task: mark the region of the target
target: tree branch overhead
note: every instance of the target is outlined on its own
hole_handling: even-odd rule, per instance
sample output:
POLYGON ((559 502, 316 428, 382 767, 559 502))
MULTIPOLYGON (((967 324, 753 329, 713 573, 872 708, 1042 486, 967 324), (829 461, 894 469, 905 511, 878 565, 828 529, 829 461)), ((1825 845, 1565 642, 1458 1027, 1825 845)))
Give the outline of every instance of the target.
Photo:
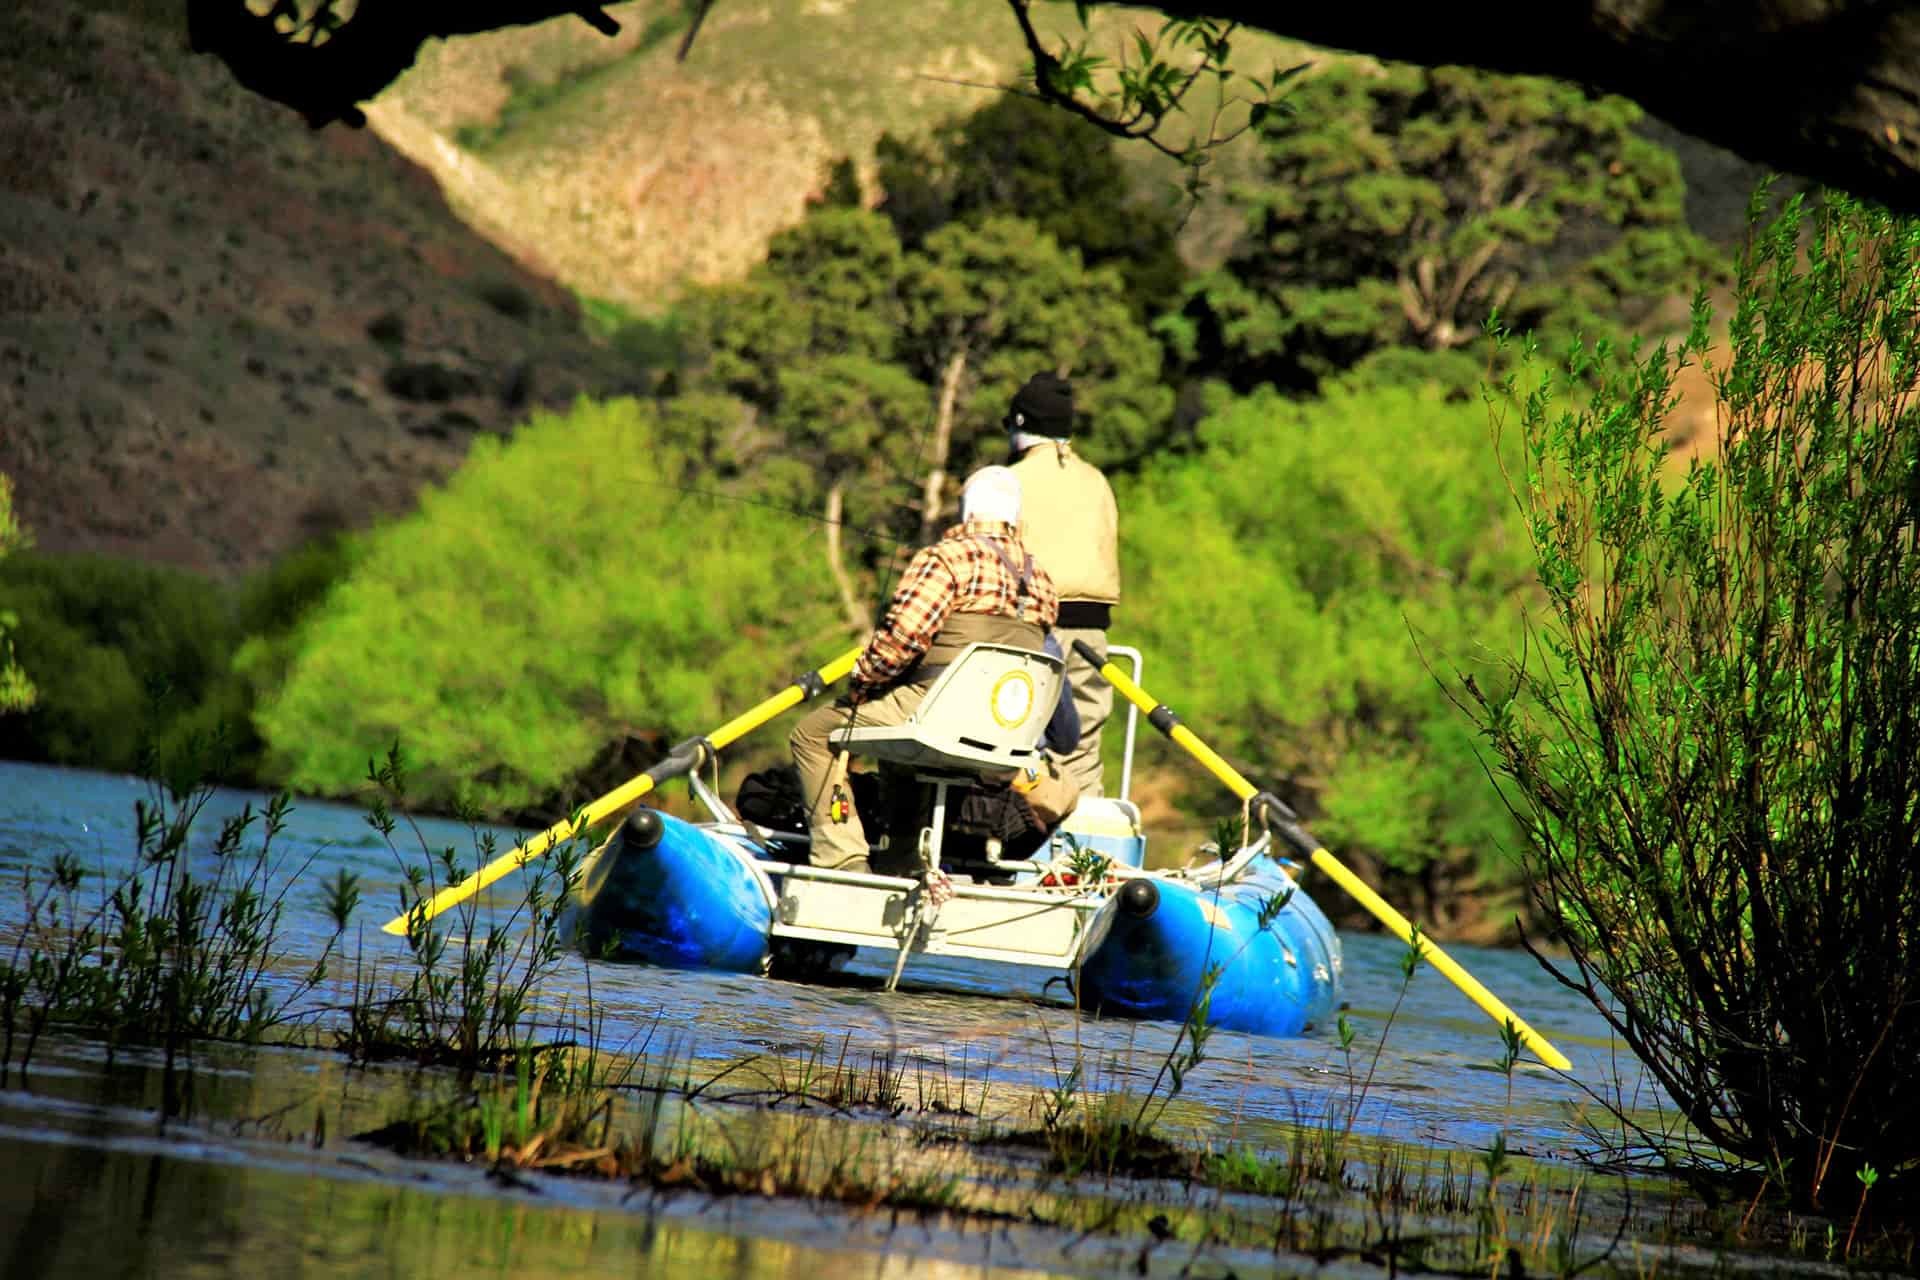
MULTIPOLYGON (((1154 6, 1175 19, 1215 19, 1331 47, 1430 66, 1452 64, 1567 79, 1632 99, 1672 125, 1748 158, 1913 212, 1920 212, 1920 6, 1865 0, 1698 0, 1686 4, 1607 0, 1542 5, 1521 0, 1474 0, 1442 7, 1396 0, 1346 5, 1274 6, 1262 0, 1169 0, 1154 6)), ((361 104, 410 66, 424 40, 526 24, 572 13, 608 35, 620 29, 601 4, 574 0, 365 0, 341 18, 337 0, 281 1, 258 17, 244 0, 188 0, 192 47, 219 56, 246 88, 295 108, 315 127, 337 120, 361 124, 361 104)))

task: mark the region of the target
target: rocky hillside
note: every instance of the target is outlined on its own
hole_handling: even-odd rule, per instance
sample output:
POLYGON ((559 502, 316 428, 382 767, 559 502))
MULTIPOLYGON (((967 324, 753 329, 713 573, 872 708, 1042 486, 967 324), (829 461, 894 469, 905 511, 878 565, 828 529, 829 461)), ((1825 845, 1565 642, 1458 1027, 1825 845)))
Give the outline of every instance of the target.
POLYGON ((408 507, 422 484, 449 472, 477 433, 507 430, 533 406, 621 388, 634 374, 583 335, 576 303, 538 259, 511 257, 448 210, 433 177, 365 131, 308 129, 289 113, 238 88, 221 65, 187 52, 179 3, 104 5, 52 1, 0 7, 0 469, 16 479, 18 512, 44 550, 120 553, 227 576, 253 568, 308 537, 408 507))
MULTIPOLYGON (((608 7, 623 29, 611 39, 573 18, 426 44, 416 64, 367 109, 371 128, 440 177, 455 208, 505 243, 532 245, 573 286, 642 310, 654 309, 688 282, 734 279, 762 256, 769 236, 801 219, 808 197, 822 191, 832 162, 850 156, 870 177, 874 144, 881 134, 918 135, 939 121, 976 110, 1019 76, 1029 60, 1016 25, 1003 5, 972 0, 768 0, 714 5, 684 61, 678 60, 685 19, 677 0, 639 0, 608 7)), ((1337 56, 1264 35, 1247 34, 1235 41, 1236 63, 1250 71, 1337 56)), ((1100 9, 1091 17, 1094 47, 1116 55, 1134 26, 1154 32, 1166 17, 1154 12, 1100 9)), ((1183 248, 1201 259, 1237 231, 1237 219, 1217 203, 1189 218, 1183 248)), ((1174 169, 1143 144, 1121 151, 1140 179, 1177 200, 1174 169)), ((1072 7, 1061 3, 1038 11, 1042 30, 1078 31, 1072 7)), ((1232 148, 1219 167, 1223 183, 1254 155, 1250 148, 1232 148)))

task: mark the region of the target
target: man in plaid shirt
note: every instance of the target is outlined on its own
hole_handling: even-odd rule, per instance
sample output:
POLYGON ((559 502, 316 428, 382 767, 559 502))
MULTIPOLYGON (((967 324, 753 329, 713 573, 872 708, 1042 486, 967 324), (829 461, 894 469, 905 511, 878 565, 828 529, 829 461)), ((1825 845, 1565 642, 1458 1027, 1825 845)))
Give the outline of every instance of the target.
POLYGON ((1028 554, 1019 537, 1020 484, 1007 467, 992 466, 973 473, 962 491, 962 520, 935 543, 918 551, 907 566, 882 622, 855 663, 848 696, 808 713, 790 735, 790 746, 808 806, 812 864, 850 871, 869 872, 867 837, 846 783, 847 758, 829 747, 828 734, 842 727, 903 724, 939 673, 971 642, 1000 643, 1039 651, 1058 613, 1058 596, 1045 570, 1028 554))

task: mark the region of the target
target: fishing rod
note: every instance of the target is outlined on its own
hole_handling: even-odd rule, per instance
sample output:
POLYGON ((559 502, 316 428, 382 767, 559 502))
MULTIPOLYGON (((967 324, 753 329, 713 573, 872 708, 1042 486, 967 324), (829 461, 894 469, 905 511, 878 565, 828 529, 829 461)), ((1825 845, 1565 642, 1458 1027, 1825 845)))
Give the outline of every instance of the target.
MULTIPOLYGON (((753 507, 823 525, 839 524, 843 529, 891 549, 896 549, 909 543, 909 537, 891 529, 881 530, 868 526, 852 525, 843 520, 837 522, 816 511, 755 497, 663 481, 642 479, 629 482, 639 487, 652 487, 688 495, 753 507)), ((894 511, 903 517, 910 515, 914 509, 906 504, 895 504, 894 511)))
MULTIPOLYGON (((816 696, 851 672, 864 644, 847 651, 821 667, 793 678, 781 691, 709 733, 677 744, 661 761, 465 878, 414 904, 382 926, 386 932, 400 937, 425 924, 588 828, 629 811, 660 784, 698 768, 722 748, 793 707, 816 696)), ((765 508, 829 524, 815 513, 763 500, 663 482, 640 482, 680 492, 765 508)), ((905 540, 864 530, 871 539, 896 547, 905 540)), ((923 432, 917 463, 925 460, 925 434, 934 425, 931 415, 923 432)), ((855 711, 848 709, 849 724, 855 711)))

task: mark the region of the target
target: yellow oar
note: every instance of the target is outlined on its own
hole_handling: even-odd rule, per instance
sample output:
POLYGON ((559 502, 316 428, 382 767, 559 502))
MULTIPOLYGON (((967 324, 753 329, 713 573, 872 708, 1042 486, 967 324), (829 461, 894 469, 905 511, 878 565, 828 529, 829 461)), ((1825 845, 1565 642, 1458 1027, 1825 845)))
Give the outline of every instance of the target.
POLYGON ((410 919, 417 915, 427 921, 464 901, 577 833, 627 809, 664 781, 700 766, 704 751, 718 751, 783 712, 822 691, 850 672, 862 648, 855 647, 821 668, 798 677, 783 690, 705 736, 679 745, 663 760, 579 812, 577 819, 565 819, 484 867, 459 884, 442 889, 429 900, 390 921, 383 927, 387 933, 405 937, 410 919))
MULTIPOLYGON (((1103 664, 1098 653, 1083 641, 1075 641, 1075 648, 1121 694, 1147 714, 1150 724, 1188 751, 1239 798, 1267 811, 1282 836, 1403 941, 1412 943, 1413 931, 1407 920, 1307 832, 1292 809, 1273 795, 1260 792, 1185 726, 1166 704, 1158 703, 1111 662, 1103 664)), ((1418 942, 1423 958, 1429 961, 1499 1025, 1511 1024, 1524 1043, 1548 1066, 1561 1071, 1571 1070, 1571 1062, 1422 933, 1418 942)))

